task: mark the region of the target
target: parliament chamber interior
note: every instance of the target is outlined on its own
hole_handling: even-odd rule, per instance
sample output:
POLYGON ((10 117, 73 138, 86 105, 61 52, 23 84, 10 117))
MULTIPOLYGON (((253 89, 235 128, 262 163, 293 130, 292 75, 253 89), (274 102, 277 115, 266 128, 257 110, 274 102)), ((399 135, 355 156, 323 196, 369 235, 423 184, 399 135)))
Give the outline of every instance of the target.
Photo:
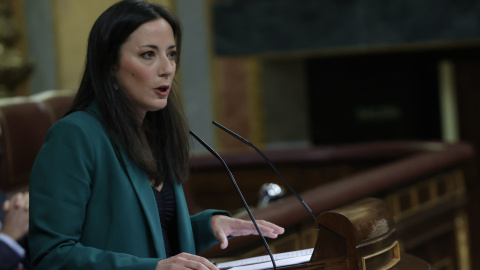
MULTIPOLYGON (((171 0, 157 2, 170 6, 183 22, 185 39, 179 82, 190 127, 206 137, 228 166, 255 219, 271 221, 285 228, 286 234, 267 242, 273 253, 316 248, 310 263, 291 268, 320 269, 401 269, 480 270, 476 255, 480 253, 480 214, 480 198, 478 149, 480 145, 480 26, 479 22, 480 4, 473 1, 440 2, 436 1, 395 0, 380 4, 369 1, 264 0, 258 1, 232 0, 171 0), (267 159, 253 149, 210 123, 213 119, 246 139, 260 149, 267 159), (280 194, 268 194, 267 183, 281 190, 280 194)), ((12 20, 22 34, 1 45, 6 48, 0 55, 20 52, 23 56, 21 64, 8 70, 0 57, 0 123, 1 127, 0 146, 4 153, 0 169, 0 188, 8 194, 27 189, 32 165, 50 126, 63 116, 74 98, 83 60, 72 55, 72 44, 78 43, 74 33, 65 29, 75 26, 87 6, 99 14, 107 5, 93 1, 23 1, 12 3, 12 12, 2 12, 3 20, 12 20), (32 16, 32 9, 40 5, 50 21, 32 16), (45 32, 32 32, 34 25, 40 25, 45 32), (50 55, 53 59, 46 60, 38 55, 50 55)), ((184 187, 190 213, 194 214, 204 209, 225 209, 238 218, 250 219, 224 165, 192 140, 193 149, 190 161, 190 176, 184 187)), ((266 249, 258 236, 234 237, 225 251, 215 245, 200 255, 222 261, 266 255, 266 249)), ((93 23, 93 17, 84 19, 84 37, 93 23)), ((73 46, 77 50, 86 46, 84 42, 73 46)))

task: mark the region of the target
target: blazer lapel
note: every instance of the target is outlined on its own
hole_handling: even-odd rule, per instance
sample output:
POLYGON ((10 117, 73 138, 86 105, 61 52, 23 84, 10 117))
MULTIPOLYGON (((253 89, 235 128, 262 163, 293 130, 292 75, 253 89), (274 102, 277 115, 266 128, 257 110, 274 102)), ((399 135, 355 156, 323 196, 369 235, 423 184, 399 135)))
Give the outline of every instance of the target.
POLYGON ((139 201, 142 207, 151 233, 153 238, 153 241, 157 256, 160 258, 166 258, 166 254, 165 249, 162 243, 164 242, 162 232, 158 210, 155 201, 151 186, 145 173, 122 149, 120 152, 125 165, 125 169, 129 177, 131 183, 137 195, 139 201))
MULTIPOLYGON (((163 243, 163 237, 158 210, 151 187, 146 174, 131 158, 122 148, 115 146, 112 141, 112 145, 115 149, 116 154, 124 169, 131 183, 144 212, 145 217, 149 228, 144 228, 150 230, 153 239, 152 239, 157 257, 163 259, 167 257, 163 243)), ((96 102, 92 102, 92 104, 85 110, 93 115, 104 125, 104 122, 96 102)))

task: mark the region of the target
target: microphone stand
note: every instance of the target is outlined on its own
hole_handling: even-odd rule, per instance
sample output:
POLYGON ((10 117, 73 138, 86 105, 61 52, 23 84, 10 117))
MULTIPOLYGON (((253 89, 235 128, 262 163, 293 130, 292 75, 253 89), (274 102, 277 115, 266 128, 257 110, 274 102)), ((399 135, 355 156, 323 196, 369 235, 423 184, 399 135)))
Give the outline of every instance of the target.
POLYGON ((207 144, 192 131, 188 132, 201 144, 212 154, 218 159, 219 159, 227 171, 230 178, 234 186, 244 205, 244 206, 248 213, 258 233, 262 239, 264 245, 269 255, 273 265, 273 269, 276 270, 276 264, 271 251, 268 244, 267 243, 256 222, 254 217, 249 208, 233 176, 233 175, 225 162, 217 152, 215 151, 207 144))
POLYGON ((315 222, 316 220, 316 216, 311 210, 308 206, 298 194, 290 185, 285 179, 282 174, 278 171, 269 159, 255 146, 250 142, 239 135, 232 131, 215 121, 212 121, 213 124, 242 142, 251 147, 259 153, 266 161, 282 180, 289 189, 306 209, 312 217, 315 222))

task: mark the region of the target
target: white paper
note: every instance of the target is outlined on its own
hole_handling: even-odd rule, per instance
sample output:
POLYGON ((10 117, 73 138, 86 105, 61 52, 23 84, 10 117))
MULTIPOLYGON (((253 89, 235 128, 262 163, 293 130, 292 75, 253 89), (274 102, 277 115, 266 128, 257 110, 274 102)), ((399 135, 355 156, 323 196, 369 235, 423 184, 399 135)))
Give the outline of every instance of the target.
MULTIPOLYGON (((245 259, 222 263, 219 263, 217 267, 221 269, 240 270, 258 270, 263 269, 274 268, 269 255, 264 255, 245 259)), ((273 254, 274 259, 277 267, 281 266, 285 266, 298 264, 308 262, 310 261, 313 251, 313 247, 312 249, 307 249, 289 252, 273 254)))

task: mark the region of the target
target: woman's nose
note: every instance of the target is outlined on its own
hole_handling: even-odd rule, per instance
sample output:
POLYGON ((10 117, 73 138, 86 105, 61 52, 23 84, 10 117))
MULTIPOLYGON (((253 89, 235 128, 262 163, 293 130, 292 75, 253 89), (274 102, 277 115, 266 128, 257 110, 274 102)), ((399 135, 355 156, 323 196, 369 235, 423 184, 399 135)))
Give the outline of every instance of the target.
POLYGON ((162 57, 159 62, 159 68, 158 75, 161 76, 169 76, 175 73, 175 66, 176 65, 175 61, 173 61, 169 59, 166 57, 162 57))

